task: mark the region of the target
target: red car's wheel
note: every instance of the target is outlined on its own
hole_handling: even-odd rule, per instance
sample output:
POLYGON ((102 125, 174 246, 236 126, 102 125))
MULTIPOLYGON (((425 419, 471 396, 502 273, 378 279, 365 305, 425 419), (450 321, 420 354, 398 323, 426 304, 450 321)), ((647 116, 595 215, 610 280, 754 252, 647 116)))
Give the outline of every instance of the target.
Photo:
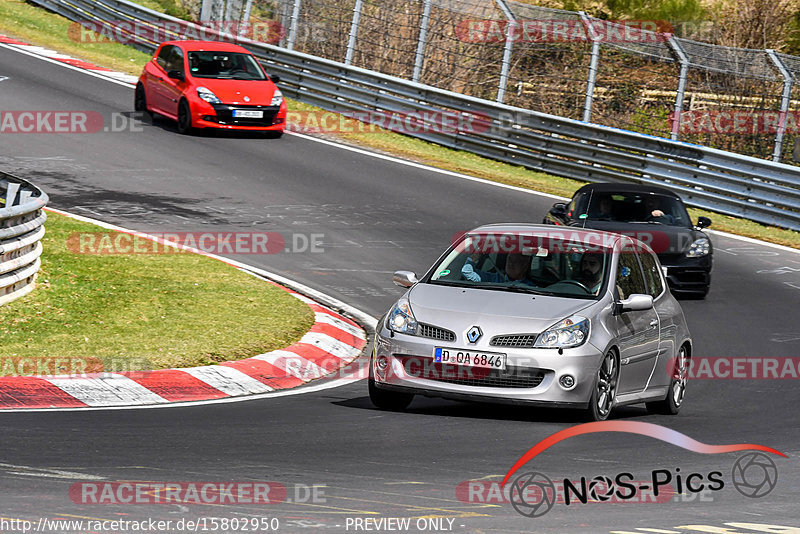
POLYGON ((144 113, 152 117, 152 113, 147 109, 146 96, 145 90, 143 85, 140 82, 136 87, 135 91, 134 106, 135 111, 138 112, 144 113))
POLYGON ((191 134, 193 130, 191 115, 191 111, 188 103, 186 100, 182 100, 179 106, 177 126, 179 133, 186 135, 191 134))

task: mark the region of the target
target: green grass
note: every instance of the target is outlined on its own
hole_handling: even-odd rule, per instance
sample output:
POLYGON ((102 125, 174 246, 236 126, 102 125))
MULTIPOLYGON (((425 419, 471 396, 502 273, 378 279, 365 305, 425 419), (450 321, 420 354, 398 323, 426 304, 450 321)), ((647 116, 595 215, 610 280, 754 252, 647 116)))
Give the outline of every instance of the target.
POLYGON ((36 289, 27 296, 0 307, 0 345, 4 357, 98 359, 104 362, 128 362, 132 369, 187 367, 240 359, 283 348, 297 341, 313 324, 314 316, 309 307, 281 289, 216 260, 191 253, 169 254, 88 255, 71 252, 66 242, 73 233, 106 231, 96 226, 51 213, 47 219, 42 264, 36 289))
MULTIPOLYGON (((438 145, 380 129, 378 133, 356 133, 329 135, 339 141, 379 151, 440 168, 539 191, 569 197, 584 183, 528 170, 522 167, 498 162, 461 151, 449 149, 438 145)), ((1 0, 0 5, 0 32, 77 56, 107 67, 138 75, 149 56, 117 43, 79 44, 68 38, 69 21, 46 11, 26 4, 21 0, 1 0)), ((691 217, 706 216, 713 220, 712 228, 793 247, 800 248, 800 233, 759 224, 754 222, 704 210, 690 209, 691 217)), ((313 106, 289 100, 290 110, 320 111, 313 106)), ((149 0, 149 6, 153 7, 153 2, 168 3, 175 0, 149 0)), ((543 214, 535 213, 531 219, 538 221, 543 214)))

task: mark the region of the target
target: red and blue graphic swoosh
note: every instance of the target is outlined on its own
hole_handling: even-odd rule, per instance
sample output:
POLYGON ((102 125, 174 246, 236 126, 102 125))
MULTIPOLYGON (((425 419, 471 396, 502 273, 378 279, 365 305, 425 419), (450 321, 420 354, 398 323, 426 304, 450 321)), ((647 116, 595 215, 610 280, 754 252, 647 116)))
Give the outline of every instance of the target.
POLYGON ((558 432, 546 438, 535 445, 524 454, 510 469, 501 483, 501 487, 505 485, 512 475, 533 458, 550 447, 569 438, 585 434, 604 432, 623 432, 643 435, 658 439, 697 453, 706 454, 716 454, 748 450, 755 450, 767 452, 786 457, 786 455, 775 449, 763 445, 753 444, 712 445, 702 443, 674 430, 655 424, 642 422, 608 421, 602 421, 578 425, 558 432))

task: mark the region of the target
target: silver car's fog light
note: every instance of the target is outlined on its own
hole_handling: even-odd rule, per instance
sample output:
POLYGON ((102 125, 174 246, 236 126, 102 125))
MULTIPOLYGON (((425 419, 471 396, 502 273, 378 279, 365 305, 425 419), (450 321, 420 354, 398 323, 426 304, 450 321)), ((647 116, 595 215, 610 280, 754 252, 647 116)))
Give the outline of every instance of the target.
POLYGON ((575 379, 572 375, 566 374, 559 377, 559 383, 562 388, 566 390, 569 390, 575 387, 576 383, 575 379))
POLYGON ((389 360, 384 356, 382 356, 377 359, 377 366, 380 371, 384 371, 388 366, 389 364, 389 360))

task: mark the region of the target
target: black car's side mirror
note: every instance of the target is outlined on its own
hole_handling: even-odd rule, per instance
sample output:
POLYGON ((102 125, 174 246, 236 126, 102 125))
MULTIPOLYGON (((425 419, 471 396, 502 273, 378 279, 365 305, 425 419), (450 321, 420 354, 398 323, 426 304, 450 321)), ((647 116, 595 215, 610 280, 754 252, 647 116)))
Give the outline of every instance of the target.
POLYGON ((170 70, 167 74, 169 78, 178 80, 182 81, 186 80, 183 72, 178 70, 170 70))
POLYGON ((280 76, 276 75, 270 75, 270 78, 272 82, 276 84, 280 82, 281 79, 280 76))
POLYGON ((710 218, 702 216, 700 216, 697 220, 697 227, 701 229, 711 226, 712 222, 710 218))
POLYGON ((550 214, 561 217, 566 217, 567 211, 567 207, 565 203, 555 203, 550 210, 550 214))

